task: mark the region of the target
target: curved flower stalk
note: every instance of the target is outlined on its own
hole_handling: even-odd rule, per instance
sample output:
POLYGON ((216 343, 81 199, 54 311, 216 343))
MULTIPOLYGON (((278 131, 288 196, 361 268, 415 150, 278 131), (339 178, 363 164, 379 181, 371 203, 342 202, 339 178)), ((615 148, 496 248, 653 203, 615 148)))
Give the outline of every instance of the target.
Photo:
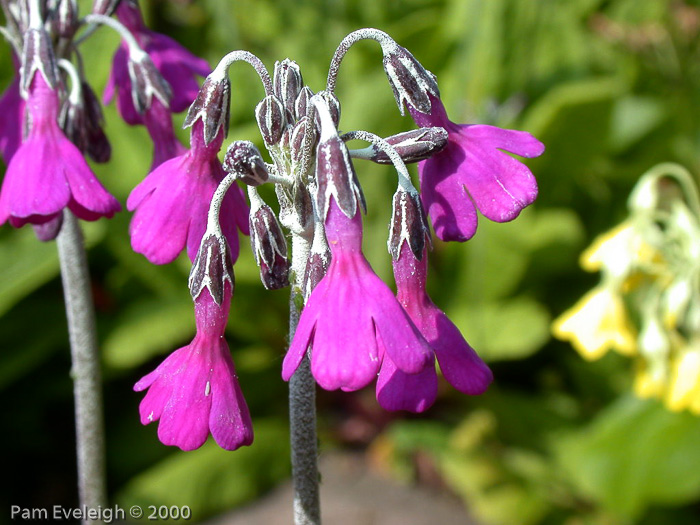
MULTIPOLYGON (((135 211, 130 227, 132 246, 135 251, 144 255, 155 264, 165 264, 171 262, 186 248, 189 257, 193 261, 205 231, 209 205, 216 188, 226 175, 217 156, 223 140, 223 131, 209 145, 205 144, 202 121, 196 121, 191 130, 191 149, 184 154, 164 162, 146 177, 131 193, 127 201, 127 209, 135 211)), ((225 198, 222 206, 221 225, 231 250, 231 257, 235 261, 239 251, 238 232, 249 235, 248 208, 242 191, 237 185, 225 198)))
POLYGON ((225 282, 222 304, 217 304, 207 288, 203 289, 195 301, 196 335, 190 344, 175 351, 152 372, 138 381, 134 387, 135 392, 148 390, 139 407, 142 425, 158 421, 158 437, 163 444, 176 446, 183 450, 193 450, 203 445, 210 433, 219 446, 227 450, 233 450, 253 442, 253 431, 251 418, 237 379, 234 364, 224 334, 232 293, 232 282, 225 282))

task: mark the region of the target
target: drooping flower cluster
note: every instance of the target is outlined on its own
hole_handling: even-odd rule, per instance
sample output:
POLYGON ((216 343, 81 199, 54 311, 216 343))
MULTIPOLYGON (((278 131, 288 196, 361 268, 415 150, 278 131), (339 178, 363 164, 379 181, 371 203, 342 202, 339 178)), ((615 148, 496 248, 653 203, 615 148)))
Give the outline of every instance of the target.
POLYGON ((692 178, 682 167, 672 164, 662 164, 652 169, 640 178, 629 199, 629 217, 619 225, 597 238, 581 256, 581 264, 587 271, 601 271, 601 282, 574 306, 559 317, 553 324, 554 335, 569 342, 587 359, 598 359, 612 349, 635 360, 635 391, 638 396, 663 399, 668 409, 676 411, 688 409, 700 415, 700 296, 697 291, 700 279, 700 200, 692 178))
POLYGON ((282 367, 283 378, 289 381, 306 358, 315 381, 324 389, 359 390, 376 380, 378 404, 389 410, 424 411, 434 403, 438 389, 436 360, 445 379, 461 392, 472 395, 483 393, 493 378, 490 370, 426 293, 427 261, 431 240, 426 208, 441 239, 467 241, 476 231, 476 210, 498 222, 511 220, 537 197, 536 180, 525 166, 501 150, 527 157, 539 156, 545 148, 528 133, 486 126, 453 124, 447 118, 434 77, 412 55, 380 30, 366 29, 349 34, 340 45, 332 61, 326 88, 316 94, 305 84, 298 65, 289 59, 276 63, 272 79, 259 59, 246 51, 230 52, 205 80, 184 122, 192 127, 191 150, 160 165, 132 193, 127 206, 136 210, 131 230, 133 247, 154 262, 171 261, 185 245, 194 261, 189 286, 196 305, 198 332, 193 343, 170 356, 160 367, 137 383, 136 390, 150 388, 140 407, 144 424, 160 418, 159 435, 162 441, 187 449, 200 445, 209 429, 218 443, 247 444, 249 423, 237 386, 227 391, 232 435, 227 442, 212 423, 216 420, 213 376, 217 352, 200 317, 200 303, 205 300, 220 319, 214 325, 219 334, 233 277, 230 264, 237 254, 236 228, 247 231, 240 219, 239 181, 246 185, 251 205, 249 223, 251 243, 264 287, 274 289, 290 285, 301 315, 282 367), (401 112, 406 106, 420 128, 383 139, 363 130, 339 134, 340 104, 334 93, 335 80, 344 54, 356 41, 366 38, 378 40, 384 53, 384 67, 401 112), (388 244, 394 267, 396 295, 374 272, 362 251, 362 216, 366 206, 353 158, 393 165, 399 175, 388 244), (223 163, 225 178, 216 166, 215 153, 221 146, 229 118, 229 66, 238 60, 247 62, 258 72, 266 94, 254 111, 264 144, 273 162, 269 165, 250 141, 235 141, 228 147, 223 163), (257 190, 261 184, 274 184, 279 206, 279 219, 257 190), (421 193, 412 185, 406 163, 420 162, 421 193), (353 151, 344 144, 351 139, 369 141, 369 147, 353 151), (290 255, 282 228, 293 238, 290 255), (203 202, 210 209, 205 221, 200 218, 203 202), (188 202, 186 210, 176 208, 180 202, 188 202))

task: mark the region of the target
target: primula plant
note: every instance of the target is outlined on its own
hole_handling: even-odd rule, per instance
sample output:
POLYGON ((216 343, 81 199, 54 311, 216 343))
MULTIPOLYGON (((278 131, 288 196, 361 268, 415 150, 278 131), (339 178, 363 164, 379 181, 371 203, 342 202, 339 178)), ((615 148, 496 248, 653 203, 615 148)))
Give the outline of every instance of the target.
POLYGON ((80 460, 81 496, 88 507, 104 504, 102 449, 91 445, 100 438, 99 372, 78 219, 89 220, 112 216, 121 206, 95 178, 84 157, 103 163, 110 157, 99 104, 81 68, 80 46, 100 24, 118 30, 123 42, 115 54, 104 102, 115 99, 120 116, 130 125, 145 125, 154 143, 152 170, 130 194, 125 206, 133 213, 130 230, 132 248, 156 265, 172 262, 184 251, 192 262, 189 284, 197 332, 190 344, 175 351, 133 387, 145 393, 139 409, 142 424, 157 422, 159 440, 187 451, 200 447, 210 435, 226 451, 253 444, 253 425, 224 335, 230 308, 235 286, 233 265, 239 255, 239 234, 248 235, 265 289, 290 288, 290 345, 282 364, 281 377, 290 383, 290 413, 296 523, 320 522, 315 424, 315 384, 327 390, 354 391, 375 383, 377 401, 384 409, 424 412, 436 401, 438 385, 437 364, 444 379, 464 395, 482 394, 493 379, 489 369, 427 293, 428 255, 432 245, 430 224, 441 241, 467 241, 476 233, 478 214, 498 223, 512 220, 537 197, 537 183, 528 168, 513 156, 538 157, 545 147, 528 133, 483 125, 453 123, 448 119, 436 79, 411 53, 382 31, 364 28, 345 36, 332 57, 325 87, 306 86, 299 65, 289 58, 275 63, 272 76, 257 57, 246 51, 232 51, 213 69, 168 38, 146 28, 135 0, 95 1, 92 13, 80 18, 74 1, 35 2, 2 2, 8 24, 4 31, 16 53, 19 80, 11 84, 1 102, 8 109, 0 143, 8 166, 0 195, 0 219, 16 227, 31 223, 41 240, 59 240, 75 365, 79 448, 86 451, 80 460), (334 91, 343 58, 354 43, 368 38, 380 43, 386 76, 402 115, 406 108, 418 127, 383 139, 367 130, 341 131, 341 103, 334 91), (398 184, 393 196, 387 246, 393 267, 396 293, 375 274, 363 253, 362 217, 367 208, 356 166, 367 161, 388 165, 398 184), (266 152, 265 157, 251 141, 233 141, 218 160, 228 131, 230 98, 237 88, 229 81, 229 68, 239 60, 253 66, 265 92, 254 113, 266 152), (174 135, 171 114, 189 108, 183 125, 190 130, 190 149, 183 148, 174 135), (406 163, 418 163, 420 191, 413 184, 406 163), (348 142, 367 142, 366 148, 350 148, 348 142), (274 208, 262 199, 277 196, 274 208), (196 77, 207 75, 200 88, 196 77), (272 184, 274 192, 259 189, 272 184))
POLYGON ((651 169, 639 179, 628 200, 629 215, 623 222, 599 237, 581 256, 581 265, 587 271, 601 271, 601 282, 574 306, 555 321, 553 330, 556 337, 569 341, 586 359, 595 360, 612 350, 635 360, 634 392, 640 397, 662 399, 668 409, 675 411, 688 410, 700 416, 700 296, 697 291, 700 280, 700 199, 692 176, 681 166, 674 164, 662 164, 651 169))

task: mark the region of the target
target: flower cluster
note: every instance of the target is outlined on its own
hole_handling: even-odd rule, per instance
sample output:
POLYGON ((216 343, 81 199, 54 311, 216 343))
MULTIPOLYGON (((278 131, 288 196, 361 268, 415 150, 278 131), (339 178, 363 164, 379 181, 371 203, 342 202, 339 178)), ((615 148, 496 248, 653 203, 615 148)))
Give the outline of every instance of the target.
POLYGON ((350 34, 341 43, 332 60, 326 88, 316 93, 304 83, 299 66, 289 59, 276 63, 272 78, 258 58, 246 51, 229 52, 206 78, 184 122, 191 130, 191 150, 162 163, 132 193, 127 204, 135 213, 131 230, 133 247, 156 263, 169 262, 186 246, 193 263, 189 282, 197 316, 197 335, 190 345, 177 351, 136 385, 137 390, 149 389, 140 407, 144 424, 160 418, 159 438, 186 450, 201 445, 209 431, 223 448, 235 448, 252 440, 249 417, 238 388, 224 385, 219 370, 233 370, 221 338, 233 286, 232 264, 238 253, 236 230, 248 231, 263 285, 271 290, 289 285, 300 316, 282 367, 282 378, 289 380, 307 358, 312 376, 323 389, 355 391, 376 381, 376 398, 384 409, 423 412, 436 401, 438 387, 436 360, 445 379, 460 392, 472 395, 484 393, 492 379, 491 371, 427 294, 428 253, 432 245, 429 216, 440 239, 465 241, 475 234, 478 210, 489 219, 502 222, 514 219, 537 196, 537 185, 528 168, 505 152, 535 158, 545 147, 528 133, 477 125, 458 125, 448 121, 435 78, 406 50, 381 31, 367 28, 350 34), (380 42, 384 55, 384 68, 402 113, 406 107, 419 127, 384 139, 366 131, 338 132, 341 108, 333 88, 343 56, 356 41, 368 38, 380 42), (366 206, 354 158, 394 165, 398 177, 388 241, 397 294, 376 275, 362 252, 362 216, 366 206), (215 158, 227 130, 230 94, 229 67, 236 61, 248 62, 259 75, 266 94, 254 112, 271 163, 267 163, 252 142, 236 141, 227 147, 222 170, 215 158), (257 190, 263 184, 274 184, 279 207, 278 217, 257 190), (413 186, 405 164, 419 162, 421 192, 413 186), (370 144, 365 149, 349 149, 345 142, 362 139, 370 144), (236 181, 246 185, 250 206, 249 214, 236 181), (240 218, 249 215, 247 228, 240 218), (286 235, 292 236, 289 253, 286 235))
POLYGON ((663 399, 670 410, 678 411, 688 409, 700 415, 700 296, 697 291, 700 283, 700 202, 692 177, 678 165, 664 164, 653 168, 640 178, 629 199, 629 217, 619 225, 597 238, 581 256, 581 264, 587 271, 601 271, 601 282, 553 323, 554 336, 569 341, 586 359, 595 360, 612 350, 636 360, 634 391, 639 397, 663 399))

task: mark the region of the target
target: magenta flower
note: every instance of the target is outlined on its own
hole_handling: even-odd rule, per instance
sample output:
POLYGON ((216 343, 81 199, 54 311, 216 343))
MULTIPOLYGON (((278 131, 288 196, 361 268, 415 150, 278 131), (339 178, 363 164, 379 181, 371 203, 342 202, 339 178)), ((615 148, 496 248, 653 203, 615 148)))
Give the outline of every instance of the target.
POLYGON ((171 112, 154 96, 151 106, 145 110, 143 117, 144 123, 152 139, 154 148, 153 159, 150 171, 154 170, 166 161, 175 157, 185 154, 187 150, 176 137, 173 126, 171 112))
MULTIPOLYGON (((153 31, 145 25, 138 6, 130 2, 122 1, 116 11, 119 20, 130 30, 141 47, 150 57, 156 67, 173 90, 170 102, 170 111, 177 113, 186 110, 198 94, 199 86, 196 76, 206 76, 212 71, 206 60, 196 57, 173 39, 153 31)), ((103 96, 103 103, 108 104, 117 92, 117 109, 124 121, 131 125, 144 123, 143 117, 139 114, 134 105, 131 92, 132 86, 127 66, 129 53, 127 45, 123 42, 113 57, 112 69, 103 96)))
POLYGON ((503 151, 530 158, 543 154, 544 145, 527 132, 508 130, 486 125, 459 125, 449 121, 444 107, 439 98, 429 95, 431 106, 430 113, 422 113, 409 105, 409 110, 417 125, 423 127, 441 126, 448 130, 448 144, 442 151, 419 163, 422 200, 433 223, 436 235, 446 241, 466 241, 475 234, 477 226, 477 209, 487 218, 497 222, 507 222, 517 217, 520 211, 535 200, 538 190, 535 178, 525 165, 503 151))
MULTIPOLYGON (((471 395, 482 394, 491 382, 493 377, 491 371, 464 339, 458 329, 438 307, 432 302, 425 289, 427 273, 427 249, 424 249, 421 260, 417 259, 406 242, 401 248, 398 260, 393 260, 394 273, 397 286, 397 298, 433 350, 445 379, 460 392, 471 395)), ((437 397, 437 376, 434 366, 428 366, 419 374, 408 374, 398 368, 388 356, 383 361, 377 384, 377 399, 381 406, 388 410, 405 410, 413 412, 422 412, 429 408, 437 397)))
POLYGON ((389 356, 399 369, 406 373, 414 374, 420 372, 432 358, 432 350, 389 289, 374 273, 361 251, 362 229, 359 205, 352 220, 344 214, 333 197, 330 201, 325 226, 328 243, 331 249, 332 258, 326 275, 313 290, 303 310, 292 342, 283 363, 283 379, 289 380, 306 354, 307 348, 311 347, 311 372, 320 386, 328 390, 341 389, 351 391, 362 388, 375 379, 385 356, 389 356))
POLYGON ((253 430, 248 408, 239 386, 229 348, 224 337, 224 332, 228 316, 232 292, 231 282, 225 285, 222 305, 217 305, 207 289, 203 289, 195 301, 196 335, 190 344, 173 352, 152 372, 142 378, 134 387, 135 392, 149 389, 139 406, 141 422, 145 425, 158 420, 158 437, 163 444, 176 446, 183 450, 193 450, 203 445, 210 433, 218 445, 227 450, 233 450, 253 442, 253 430))
MULTIPOLYGON (((131 193, 127 201, 128 210, 135 211, 130 227, 131 241, 134 251, 144 254, 153 264, 165 264, 173 261, 186 246, 190 259, 194 260, 206 227, 209 204, 218 184, 226 175, 217 156, 223 141, 223 130, 208 146, 204 142, 202 121, 198 120, 193 126, 191 132, 191 148, 184 154, 164 162, 148 175, 131 193)), ((232 261, 236 260, 239 251, 238 230, 248 236, 248 207, 241 188, 234 185, 227 193, 221 208, 220 217, 221 228, 230 246, 232 261)))
POLYGON ((69 141, 58 126, 59 102, 57 93, 49 86, 41 73, 36 73, 32 79, 28 92, 27 106, 30 118, 31 128, 27 137, 11 158, 0 193, 0 224, 9 221, 12 226, 19 227, 27 223, 41 224, 53 219, 67 206, 78 218, 91 221, 103 216, 110 217, 121 208, 119 202, 100 184, 76 146, 69 141))
POLYGON ((3 118, 0 122, 0 152, 7 165, 19 147, 22 141, 22 137, 26 104, 24 99, 20 96, 20 81, 17 60, 13 54, 13 62, 15 65, 16 75, 0 98, 0 114, 3 118))

